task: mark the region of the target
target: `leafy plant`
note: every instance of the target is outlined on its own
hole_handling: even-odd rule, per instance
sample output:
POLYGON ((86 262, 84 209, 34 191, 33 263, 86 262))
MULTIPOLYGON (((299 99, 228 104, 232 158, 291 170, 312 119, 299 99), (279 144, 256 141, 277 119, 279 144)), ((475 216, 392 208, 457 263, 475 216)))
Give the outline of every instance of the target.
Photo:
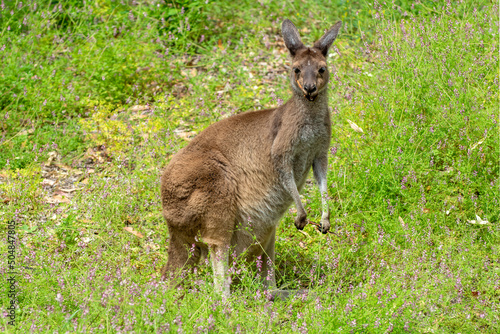
POLYGON ((70 246, 74 246, 77 242, 77 238, 79 233, 76 225, 75 224, 76 220, 74 215, 70 214, 65 218, 62 219, 61 224, 56 230, 56 235, 65 245, 70 246))

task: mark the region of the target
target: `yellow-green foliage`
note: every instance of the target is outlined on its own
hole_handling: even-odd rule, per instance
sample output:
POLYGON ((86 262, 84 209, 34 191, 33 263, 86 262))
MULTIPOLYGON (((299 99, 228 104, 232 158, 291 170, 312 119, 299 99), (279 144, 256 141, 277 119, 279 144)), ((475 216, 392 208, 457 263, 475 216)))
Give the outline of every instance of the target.
POLYGON ((41 175, 41 169, 40 165, 33 165, 28 168, 18 169, 15 171, 6 169, 1 172, 3 180, 0 184, 0 197, 1 197, 8 202, 15 202, 26 209, 32 209, 39 206, 43 199, 43 192, 40 185, 42 180, 41 175))
MULTIPOLYGON (((143 114, 137 114, 133 107, 128 110, 121 108, 117 108, 111 105, 104 105, 94 108, 94 111, 89 118, 80 120, 80 124, 86 135, 86 140, 90 142, 92 146, 105 145, 109 153, 125 152, 141 141, 146 139, 156 134, 165 127, 164 121, 160 118, 151 113, 143 114)), ((142 111, 147 106, 139 106, 142 111)))
POLYGON ((131 141, 133 132, 131 128, 127 128, 127 124, 122 120, 114 119, 118 111, 109 106, 101 106, 92 114, 90 118, 79 120, 82 127, 86 134, 86 139, 96 145, 101 145, 106 144, 106 147, 111 151, 122 151, 131 141))

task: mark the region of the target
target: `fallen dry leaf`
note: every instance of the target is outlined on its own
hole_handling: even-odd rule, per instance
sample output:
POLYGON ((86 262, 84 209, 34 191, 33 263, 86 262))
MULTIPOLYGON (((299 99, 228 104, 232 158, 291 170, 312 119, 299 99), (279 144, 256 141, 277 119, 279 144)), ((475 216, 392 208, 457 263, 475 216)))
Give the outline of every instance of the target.
POLYGON ((53 186, 57 181, 49 179, 43 179, 41 183, 43 185, 49 186, 53 186))
MULTIPOLYGON (((311 236, 306 232, 302 230, 298 230, 299 232, 308 238, 311 238, 311 236)), ((310 220, 309 223, 311 223, 310 220)))
POLYGON ((467 222, 471 224, 475 224, 482 225, 489 224, 489 221, 485 220, 484 220, 480 217, 477 215, 476 216, 476 220, 467 220, 467 222))
POLYGON ((362 128, 361 128, 356 124, 350 120, 348 118, 347 120, 353 130, 360 133, 364 133, 363 132, 362 128))
POLYGON ((94 239, 90 237, 85 237, 81 239, 84 243, 88 243, 94 239))
POLYGON ((148 117, 148 115, 146 114, 135 114, 131 116, 130 119, 130 120, 143 119, 148 117))
POLYGON ((485 141, 487 137, 482 138, 480 141, 479 141, 473 145, 471 147, 471 151, 473 150, 480 145, 485 141))
POLYGON ((127 215, 125 219, 125 223, 127 227, 130 225, 134 224, 134 219, 128 215, 127 215))
POLYGON ((47 203, 52 204, 65 203, 69 203, 71 202, 69 198, 63 195, 57 194, 51 197, 46 197, 45 199, 47 203))
POLYGON ((55 163, 54 165, 61 169, 65 170, 72 173, 72 174, 79 175, 83 174, 83 171, 71 167, 61 163, 55 163))
POLYGON ((155 251, 159 249, 160 247, 160 246, 154 243, 148 243, 150 244, 145 244, 143 247, 143 248, 148 249, 155 251))
POLYGON ((127 227, 129 226, 125 227, 124 226, 124 230, 125 230, 130 233, 140 238, 143 238, 143 236, 140 232, 136 231, 131 227, 127 227))
POLYGON ((175 135, 187 141, 190 141, 196 134, 196 132, 192 131, 186 131, 182 129, 178 129, 174 130, 175 135))
POLYGON ((149 109, 149 107, 145 105, 135 105, 131 107, 130 106, 129 111, 134 112, 135 112, 141 111, 149 109))
POLYGON ((91 159, 92 163, 96 163, 100 164, 109 161, 109 157, 105 149, 101 149, 98 147, 94 148, 88 148, 88 149, 84 155, 84 159, 91 159))
POLYGON ((69 189, 59 188, 59 190, 66 193, 70 193, 75 191, 83 189, 84 188, 77 188, 69 189))
POLYGON ((57 152, 53 151, 49 152, 48 155, 49 157, 46 164, 49 166, 51 165, 53 161, 57 158, 57 152))

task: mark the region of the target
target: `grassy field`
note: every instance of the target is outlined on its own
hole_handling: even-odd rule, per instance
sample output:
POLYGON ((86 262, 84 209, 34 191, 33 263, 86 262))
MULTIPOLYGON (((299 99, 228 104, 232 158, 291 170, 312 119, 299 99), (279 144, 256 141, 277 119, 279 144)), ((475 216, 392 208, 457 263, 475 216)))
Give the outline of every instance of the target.
MULTIPOLYGON (((3 1, 0 5, 0 267, 0 331, 8 333, 65 332, 292 333, 499 333, 500 325, 499 38, 499 8, 495 1, 366 1, 153 1, 3 1), (345 24, 329 56, 332 138, 328 177, 332 230, 325 237, 309 224, 301 233, 293 226, 294 208, 282 219, 277 236, 277 279, 279 288, 310 289, 310 294, 272 303, 258 282, 258 267, 233 262, 231 270, 238 281, 226 302, 213 291, 211 267, 205 264, 186 277, 184 287, 170 290, 158 273, 167 260, 168 231, 161 215, 158 178, 172 155, 209 124, 238 112, 280 105, 292 95, 287 81, 288 55, 279 33, 283 18, 291 18, 309 45, 340 18, 345 24), (9 325, 10 283, 5 284, 15 270, 15 325, 9 325), (9 269, 8 254, 15 254, 15 264, 9 269), (14 235, 17 242, 11 244, 7 236, 14 235)), ((311 221, 320 221, 321 197, 311 177, 301 196, 311 221)))

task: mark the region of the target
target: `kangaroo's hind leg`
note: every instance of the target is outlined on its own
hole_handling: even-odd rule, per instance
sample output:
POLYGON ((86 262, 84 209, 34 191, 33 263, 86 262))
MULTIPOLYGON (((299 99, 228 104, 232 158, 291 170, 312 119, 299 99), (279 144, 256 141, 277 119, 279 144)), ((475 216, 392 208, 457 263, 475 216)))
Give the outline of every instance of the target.
POLYGON ((202 241, 208 245, 210 252, 210 256, 214 277, 214 289, 227 298, 230 294, 230 290, 231 278, 229 274, 229 254, 231 250, 231 242, 234 232, 236 219, 232 203, 232 198, 229 196, 225 198, 218 197, 218 200, 213 202, 206 216, 206 221, 201 231, 201 235, 202 241))
POLYGON ((206 206, 208 208, 204 217, 205 218, 201 232, 201 238, 204 243, 208 245, 210 252, 210 256, 214 277, 214 289, 227 298, 230 294, 230 290, 231 278, 229 272, 229 254, 231 250, 231 241, 235 232, 236 221, 235 196, 230 186, 221 179, 216 182, 214 188, 217 190, 217 194, 211 193, 210 200, 210 204, 206 206))
POLYGON ((274 228, 270 234, 266 243, 262 245, 263 249, 262 258, 262 269, 260 273, 262 282, 265 287, 271 290, 276 290, 275 267, 274 269, 275 255, 275 238, 276 228, 274 228))
MULTIPOLYGON (((228 270, 228 257, 230 245, 236 222, 236 191, 237 185, 233 178, 227 161, 223 155, 212 151, 204 154, 192 154, 175 163, 176 165, 166 172, 162 182, 162 190, 164 209, 164 215, 169 225, 169 231, 172 237, 168 254, 170 256, 164 272, 169 272, 173 268, 178 268, 191 263, 188 251, 196 236, 201 236, 200 242, 210 249, 210 255, 214 274, 215 289, 228 298, 230 280, 228 270)), ((206 253, 206 248, 200 247, 200 255, 206 253)))
POLYGON ((228 271, 229 247, 221 246, 216 246, 214 245, 209 248, 211 252, 210 257, 213 271, 214 275, 214 284, 215 290, 222 294, 226 299, 230 294, 230 290, 231 278, 228 271))

